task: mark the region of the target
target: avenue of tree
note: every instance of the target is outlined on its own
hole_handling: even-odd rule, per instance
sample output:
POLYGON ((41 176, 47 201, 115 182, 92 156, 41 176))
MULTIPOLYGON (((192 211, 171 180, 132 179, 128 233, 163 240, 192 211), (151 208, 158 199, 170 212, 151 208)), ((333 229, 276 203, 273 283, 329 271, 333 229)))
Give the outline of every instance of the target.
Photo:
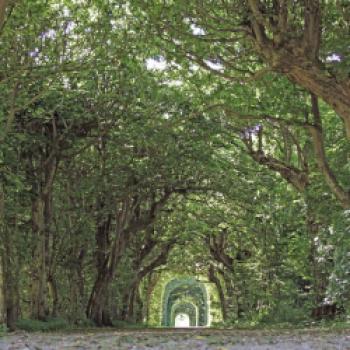
MULTIPOLYGON (((310 319, 344 317, 350 313, 350 3, 346 0, 176 0, 125 1, 111 0, 0 0, 0 322, 13 330, 20 319, 47 320, 61 318, 72 324, 108 326, 121 322, 161 325, 162 299, 168 282, 195 278, 209 284, 217 300, 212 305, 217 321, 228 325, 241 322, 298 322, 310 319)), ((183 300, 185 309, 192 310, 195 297, 206 299, 193 281, 191 293, 183 300)), ((171 324, 173 316, 168 309, 163 325, 171 324)), ((172 305, 181 300, 173 295, 172 305)))

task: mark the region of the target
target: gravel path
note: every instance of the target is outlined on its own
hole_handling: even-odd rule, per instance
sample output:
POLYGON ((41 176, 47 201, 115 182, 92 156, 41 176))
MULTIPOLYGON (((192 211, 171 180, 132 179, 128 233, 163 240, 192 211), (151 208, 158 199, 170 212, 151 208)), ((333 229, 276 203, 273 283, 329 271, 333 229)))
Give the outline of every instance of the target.
POLYGON ((225 330, 183 330, 171 331, 167 330, 125 331, 91 331, 76 333, 30 333, 20 333, 0 338, 0 350, 59 350, 63 349, 76 350, 108 350, 112 349, 123 350, 148 350, 152 349, 163 350, 288 350, 350 350, 350 330, 338 332, 329 332, 309 330, 285 331, 247 331, 225 330))

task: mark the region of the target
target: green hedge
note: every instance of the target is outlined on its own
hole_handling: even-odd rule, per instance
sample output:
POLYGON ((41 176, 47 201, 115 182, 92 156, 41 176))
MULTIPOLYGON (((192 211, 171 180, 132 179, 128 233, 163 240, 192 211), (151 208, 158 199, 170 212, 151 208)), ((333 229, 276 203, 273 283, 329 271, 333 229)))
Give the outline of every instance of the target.
POLYGON ((42 331, 53 331, 65 329, 70 328, 70 326, 66 319, 59 318, 51 318, 53 319, 49 319, 46 321, 42 321, 30 319, 22 319, 17 321, 16 325, 18 329, 24 330, 29 332, 42 331))

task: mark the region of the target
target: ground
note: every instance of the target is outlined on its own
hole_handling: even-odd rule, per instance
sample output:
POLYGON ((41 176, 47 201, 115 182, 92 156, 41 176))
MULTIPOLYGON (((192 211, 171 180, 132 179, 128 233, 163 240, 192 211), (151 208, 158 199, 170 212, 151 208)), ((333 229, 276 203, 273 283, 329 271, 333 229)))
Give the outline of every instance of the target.
POLYGON ((95 349, 139 350, 157 349, 162 350, 288 350, 307 350, 311 349, 324 350, 350 350, 350 330, 335 331, 305 330, 262 331, 212 330, 211 330, 144 330, 122 331, 111 330, 65 333, 18 333, 0 338, 0 350, 54 350, 58 349, 85 350, 95 349))

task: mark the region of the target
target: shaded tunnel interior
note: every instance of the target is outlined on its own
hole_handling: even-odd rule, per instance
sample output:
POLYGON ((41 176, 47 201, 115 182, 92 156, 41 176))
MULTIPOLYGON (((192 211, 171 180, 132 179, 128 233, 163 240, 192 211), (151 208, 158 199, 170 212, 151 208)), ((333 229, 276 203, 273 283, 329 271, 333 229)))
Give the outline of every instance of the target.
POLYGON ((175 279, 170 281, 166 286, 164 290, 162 308, 162 326, 169 327, 175 327, 175 320, 178 315, 188 315, 189 319, 189 327, 204 327, 209 325, 209 307, 208 294, 204 283, 193 278, 185 278, 183 279, 175 279))

